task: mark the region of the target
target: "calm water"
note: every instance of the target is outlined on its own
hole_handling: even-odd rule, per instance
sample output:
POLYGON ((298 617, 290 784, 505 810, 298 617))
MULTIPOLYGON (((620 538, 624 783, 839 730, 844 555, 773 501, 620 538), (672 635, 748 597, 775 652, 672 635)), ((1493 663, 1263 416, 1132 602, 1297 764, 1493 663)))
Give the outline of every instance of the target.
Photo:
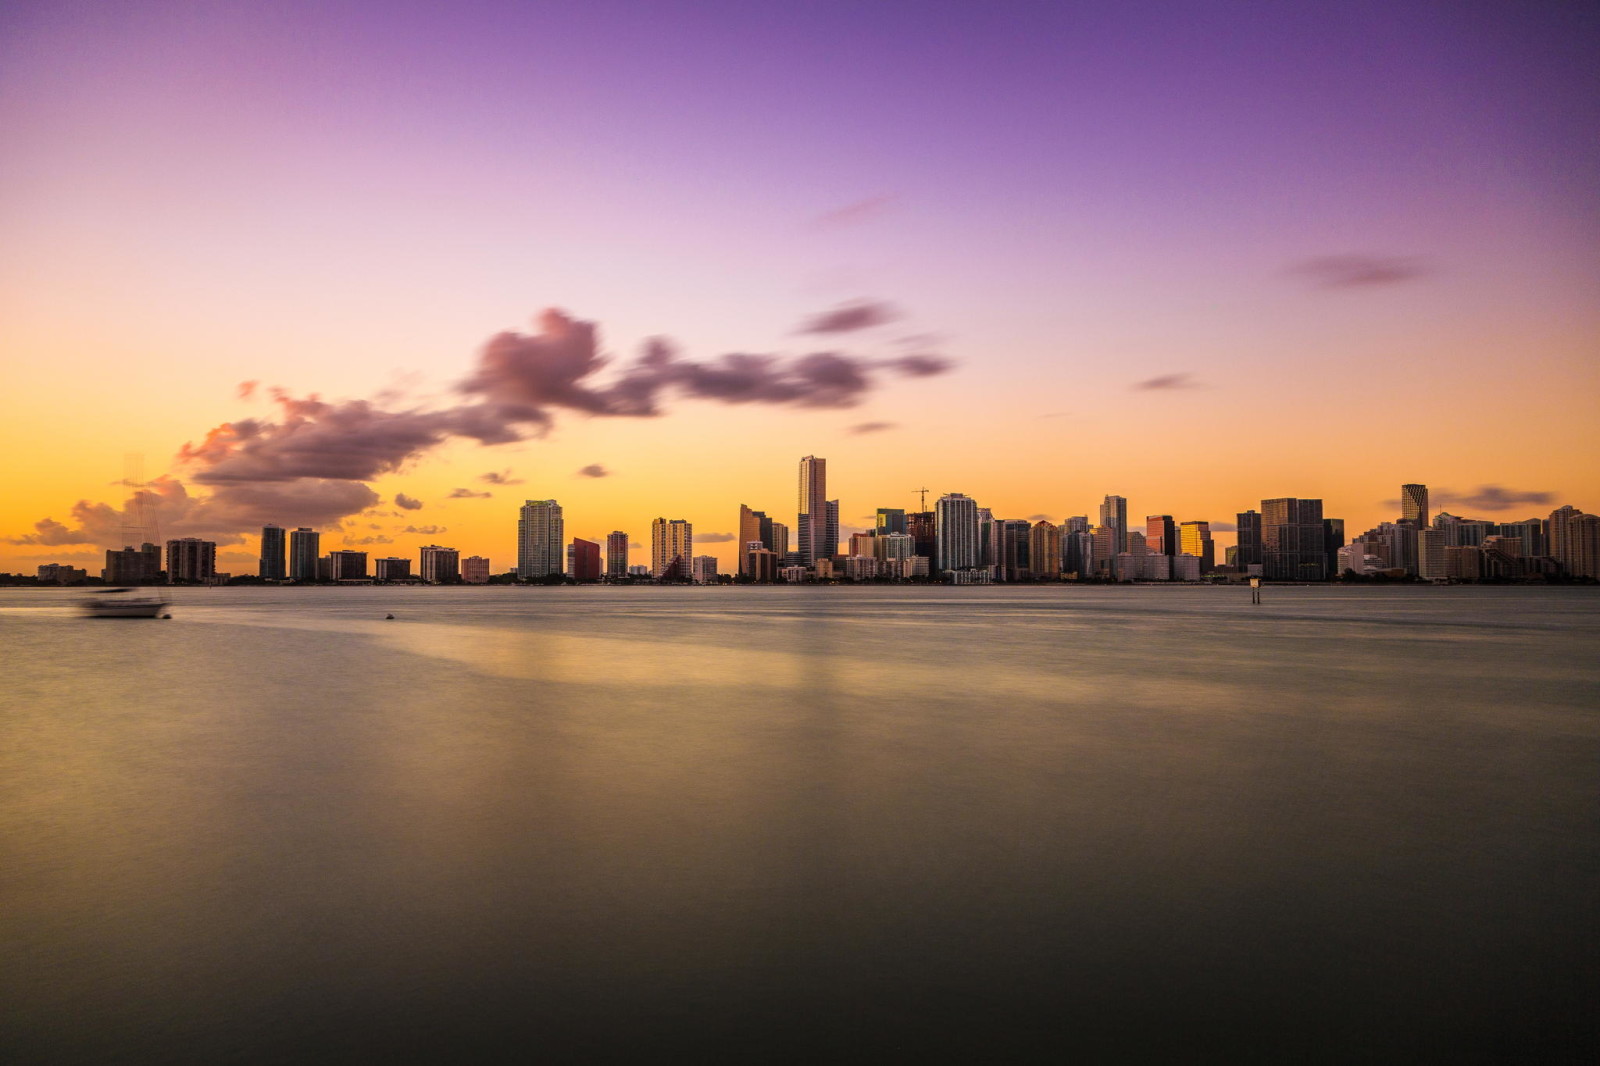
POLYGON ((843 1056, 1184 1061, 1593 1061, 1600 947, 1600 590, 1269 588, 1260 608, 1241 589, 178 589, 172 621, 79 620, 60 591, 0 590, 0 933, 0 1056, 12 1061, 286 1061, 483 1055, 832 1061, 843 1056))

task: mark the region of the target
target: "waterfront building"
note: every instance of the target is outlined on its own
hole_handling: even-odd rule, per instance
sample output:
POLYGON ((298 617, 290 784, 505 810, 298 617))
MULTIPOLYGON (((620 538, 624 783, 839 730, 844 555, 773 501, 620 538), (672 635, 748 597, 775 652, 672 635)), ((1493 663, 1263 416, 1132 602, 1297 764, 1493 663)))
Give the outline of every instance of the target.
POLYGON ((1236 514, 1236 545, 1235 564, 1242 573, 1250 573, 1250 566, 1261 567, 1263 562, 1261 514, 1253 509, 1236 514))
POLYGON ((1323 522, 1324 533, 1323 546, 1328 577, 1334 576, 1340 572, 1337 565, 1337 551, 1346 543, 1345 532, 1345 523, 1343 519, 1325 518, 1323 522))
POLYGON ((460 582, 459 550, 435 545, 421 547, 419 572, 422 580, 429 584, 455 584, 460 582))
POLYGON ((1537 518, 1501 524, 1497 527, 1500 535, 1508 537, 1515 537, 1521 541, 1521 554, 1525 557, 1541 557, 1549 554, 1544 522, 1537 518))
POLYGON ((864 556, 852 555, 844 560, 842 571, 842 576, 854 582, 861 582, 874 580, 879 574, 878 560, 870 556, 864 556))
MULTIPOLYGON (((741 503, 736 537, 739 544, 758 542, 769 549, 773 549, 773 521, 763 512, 752 509, 741 503)), ((741 552, 738 561, 737 574, 746 575, 746 556, 741 552)))
POLYGON ((602 577, 601 548, 599 543, 580 538, 574 538, 568 546, 566 572, 574 581, 581 583, 598 582, 602 577))
POLYGON ((900 508, 879 508, 876 510, 875 531, 878 535, 894 533, 907 533, 907 512, 900 508))
POLYGON ((909 559, 916 555, 916 547, 915 538, 904 532, 883 534, 873 538, 872 547, 874 557, 881 561, 889 561, 909 559))
POLYGON ((1202 579, 1202 561, 1199 557, 1185 553, 1181 553, 1175 556, 1170 557, 1170 579, 1175 581, 1196 582, 1202 579))
POLYGON ((651 576, 651 572, 650 567, 642 564, 633 564, 628 567, 627 572, 628 576, 635 579, 642 578, 647 578, 651 576))
POLYGON ((368 553, 360 551, 346 549, 333 551, 328 554, 328 581, 346 581, 365 580, 368 576, 368 553))
POLYGON ((779 572, 779 579, 785 583, 803 583, 811 577, 811 571, 805 566, 787 566, 781 568, 779 572))
POLYGON ((1263 500, 1261 508, 1261 538, 1264 576, 1271 580, 1318 581, 1326 579, 1326 558, 1323 545, 1322 501, 1318 499, 1276 498, 1263 500))
POLYGON ((907 533, 913 537, 916 545, 916 555, 928 557, 931 566, 937 562, 937 528, 936 511, 921 511, 907 514, 907 533))
POLYGON ((802 565, 810 566, 820 557, 832 556, 837 544, 836 537, 832 548, 827 545, 827 537, 826 460, 809 455, 800 459, 799 468, 797 533, 798 547, 802 565))
POLYGON ((767 547, 778 555, 780 559, 788 557, 791 553, 790 544, 790 529, 786 524, 773 520, 771 524, 771 539, 765 542, 767 547))
POLYGON ((1485 577, 1487 554, 1484 549, 1472 546, 1441 546, 1443 577, 1435 580, 1477 581, 1485 577))
POLYGON ((564 573, 564 521, 562 507, 554 500, 527 500, 520 510, 517 528, 518 541, 517 574, 519 578, 536 580, 564 573))
POLYGON ((749 580, 759 583, 771 583, 778 579, 780 555, 756 541, 748 544, 742 556, 743 567, 742 572, 749 580))
POLYGON ((475 555, 466 558, 461 561, 461 579, 464 584, 487 584, 491 575, 491 564, 489 558, 475 555))
POLYGON ((403 581, 411 579, 411 562, 410 558, 395 557, 391 556, 374 560, 374 576, 376 580, 382 582, 403 581))
POLYGON ((1600 516, 1587 514, 1567 504, 1552 512, 1548 520, 1549 552, 1564 575, 1576 577, 1600 578, 1600 516))
POLYGON ((980 566, 980 551, 977 502, 962 493, 951 493, 939 498, 935 507, 936 565, 940 571, 965 570, 980 566))
POLYGON ((1103 525, 1092 527, 1090 533, 1092 548, 1090 555, 1094 564, 1094 572, 1099 575, 1114 578, 1116 556, 1122 552, 1124 545, 1119 545, 1115 528, 1103 525))
POLYGON ((853 533, 849 539, 849 549, 847 553, 849 557, 863 556, 868 557, 875 557, 876 553, 875 548, 876 534, 871 531, 853 533))
POLYGON ((1151 515, 1146 518, 1145 538, 1148 550, 1159 554, 1174 555, 1180 551, 1178 536, 1173 517, 1169 515, 1151 515))
POLYGON ((202 584, 212 580, 215 574, 216 543, 191 537, 170 540, 166 542, 167 577, 168 583, 202 584))
POLYGON ((320 534, 308 527, 298 527, 289 534, 289 578, 294 581, 315 581, 318 577, 318 563, 320 556, 320 534))
POLYGON ((1424 580, 1440 582, 1446 580, 1449 576, 1447 564, 1447 551, 1451 546, 1447 544, 1445 531, 1434 527, 1418 529, 1415 534, 1417 543, 1417 574, 1424 580))
POLYGON ((72 585, 85 583, 89 577, 87 569, 73 567, 69 564, 59 564, 54 563, 37 566, 37 580, 43 584, 72 585))
POLYGON ((1421 484, 1402 484, 1401 489, 1401 518, 1412 522, 1417 529, 1427 527, 1430 523, 1428 488, 1421 484))
POLYGON ((1127 500, 1121 496, 1106 495, 1100 508, 1100 525, 1113 531, 1112 544, 1116 545, 1115 552, 1122 552, 1127 541, 1128 526, 1127 517, 1127 500))
POLYGON ((682 519, 668 520, 658 516, 652 523, 652 556, 651 575, 659 581, 670 582, 691 581, 692 540, 692 524, 682 519))
POLYGON ((693 583, 697 585, 706 585, 718 583, 720 575, 717 559, 713 556, 707 555, 693 556, 691 567, 691 571, 693 583))
POLYGON ((608 581, 618 581, 628 577, 630 536, 624 531, 612 531, 606 538, 606 567, 605 576, 608 581))
POLYGON ((1086 578, 1092 574, 1095 568, 1094 545, 1094 535, 1086 528, 1075 530, 1069 529, 1062 534, 1062 572, 1078 579, 1086 578))
POLYGON ((281 581, 287 577, 287 549, 286 532, 282 527, 275 525, 267 525, 262 528, 260 542, 258 576, 264 580, 281 581))
POLYGON ((1179 553, 1193 556, 1198 559, 1202 575, 1215 571, 1215 547, 1208 521, 1188 521, 1182 523, 1178 535, 1179 553))
POLYGON ((1032 524, 1025 519, 998 520, 992 524, 995 568, 997 580, 1012 582, 1030 580, 1033 575, 1032 569, 1031 542, 1032 524))

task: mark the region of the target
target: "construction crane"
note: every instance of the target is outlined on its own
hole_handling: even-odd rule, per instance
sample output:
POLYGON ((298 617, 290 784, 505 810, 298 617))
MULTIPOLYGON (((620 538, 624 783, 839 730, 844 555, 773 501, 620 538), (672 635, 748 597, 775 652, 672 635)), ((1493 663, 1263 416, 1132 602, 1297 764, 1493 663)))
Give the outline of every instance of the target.
POLYGON ((920 511, 924 513, 926 512, 926 496, 929 490, 925 487, 915 490, 911 490, 920 494, 920 511))

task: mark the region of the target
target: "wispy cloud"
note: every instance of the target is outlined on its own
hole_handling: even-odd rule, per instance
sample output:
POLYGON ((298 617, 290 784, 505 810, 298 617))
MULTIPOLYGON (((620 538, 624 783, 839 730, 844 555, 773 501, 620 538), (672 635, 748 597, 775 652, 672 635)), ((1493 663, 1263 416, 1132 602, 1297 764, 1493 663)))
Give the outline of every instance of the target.
POLYGON ((442 534, 449 531, 447 527, 436 525, 427 525, 425 526, 406 526, 402 532, 409 534, 432 536, 442 534))
POLYGON ((1136 390, 1149 390, 1153 391, 1190 389, 1202 387, 1188 372, 1163 375, 1135 383, 1132 387, 1136 390))
POLYGON ((510 469, 499 472, 489 472, 479 475, 478 480, 486 483, 503 486, 513 486, 523 484, 525 480, 512 476, 510 469))
POLYGON ((1214 522, 1209 523, 1211 530, 1215 532, 1237 532, 1237 524, 1230 522, 1214 522))
POLYGON ((802 334, 831 334, 851 332, 872 328, 896 320, 901 317, 898 311, 886 302, 863 299, 840 305, 832 310, 815 315, 805 321, 796 331, 802 334))
POLYGON ((595 463, 584 466, 577 471, 577 476, 588 478, 603 478, 609 476, 610 472, 601 464, 595 463))
POLYGON ((466 488, 454 488, 446 497, 450 499, 480 499, 491 498, 493 494, 486 491, 476 491, 466 488))
POLYGON ((1290 273, 1300 276, 1317 287, 1337 289, 1382 286, 1412 280, 1429 272, 1424 261, 1416 257, 1352 253, 1315 257, 1293 264, 1289 269, 1290 273))
MULTIPOLYGON (((1435 511, 1452 507, 1484 511, 1504 511, 1526 506, 1553 507, 1557 496, 1556 492, 1543 490, 1520 490, 1489 484, 1468 492, 1458 492, 1445 488, 1429 489, 1429 504, 1435 511)), ((1402 502, 1397 499, 1383 501, 1384 507, 1399 508, 1402 502)))
POLYGON ((363 546, 386 544, 394 543, 393 538, 379 534, 357 538, 344 538, 344 542, 348 545, 363 546))
POLYGON ((848 427, 846 431, 851 434, 856 435, 867 434, 885 431, 897 428, 897 424, 892 422, 878 421, 871 421, 858 423, 848 427))
POLYGON ((883 215, 892 207, 894 196, 879 195, 852 202, 819 215, 814 221, 815 227, 823 229, 844 228, 861 224, 883 215))
POLYGON ((723 543, 735 540, 735 534, 728 532, 712 532, 714 533, 695 534, 694 538, 696 542, 703 543, 723 543))

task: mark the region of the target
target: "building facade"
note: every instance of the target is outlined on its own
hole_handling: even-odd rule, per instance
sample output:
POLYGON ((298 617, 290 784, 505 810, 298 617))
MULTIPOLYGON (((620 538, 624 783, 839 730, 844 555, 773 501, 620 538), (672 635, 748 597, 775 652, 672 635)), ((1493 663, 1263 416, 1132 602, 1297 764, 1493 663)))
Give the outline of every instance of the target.
POLYGON ((980 566, 980 548, 978 522, 978 508, 975 500, 961 493, 950 493, 940 498, 935 506, 936 566, 941 571, 965 570, 980 566))
POLYGON ((289 578, 294 581, 315 581, 318 577, 318 561, 320 557, 320 535, 314 530, 308 527, 298 527, 289 534, 289 578))
POLYGON ((429 584, 455 584, 460 582, 459 550, 435 545, 429 545, 420 548, 420 563, 419 572, 422 580, 429 584))
POLYGON ((268 525, 261 528, 258 575, 263 580, 281 581, 287 577, 287 543, 285 529, 276 525, 268 525))
POLYGON ((692 579, 691 566, 693 555, 692 524, 682 519, 669 520, 658 516, 652 523, 652 556, 651 575, 658 581, 688 581, 692 579))
POLYGON ((517 576, 525 580, 536 580, 563 573, 565 549, 563 510, 555 500, 527 500, 520 510, 517 529, 518 541, 517 576))

